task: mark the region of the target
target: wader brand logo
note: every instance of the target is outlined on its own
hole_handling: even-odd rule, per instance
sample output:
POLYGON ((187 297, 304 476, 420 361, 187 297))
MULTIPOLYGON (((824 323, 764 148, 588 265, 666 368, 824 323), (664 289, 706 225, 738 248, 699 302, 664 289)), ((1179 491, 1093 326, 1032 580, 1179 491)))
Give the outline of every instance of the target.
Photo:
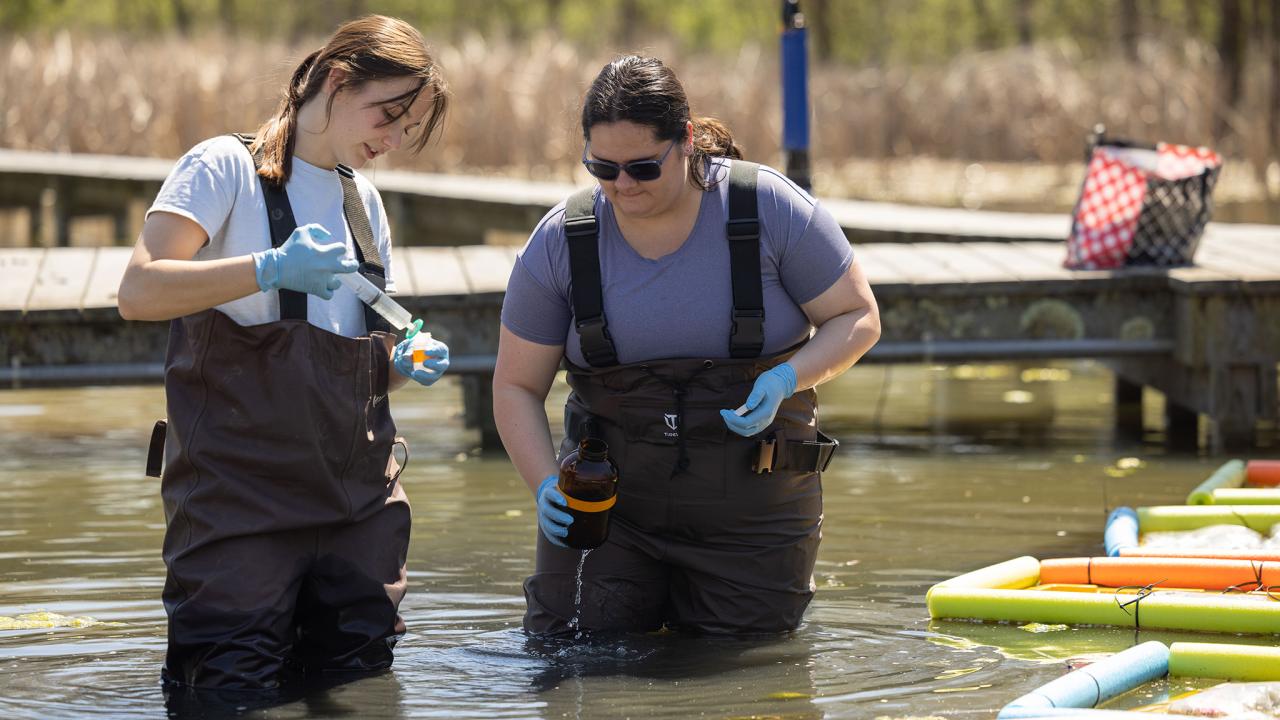
MULTIPOLYGON (((673 431, 678 431, 678 415, 676 414, 666 413, 664 416, 665 423, 668 428, 673 431)), ((664 436, 673 438, 678 436, 678 432, 664 432, 664 436)))

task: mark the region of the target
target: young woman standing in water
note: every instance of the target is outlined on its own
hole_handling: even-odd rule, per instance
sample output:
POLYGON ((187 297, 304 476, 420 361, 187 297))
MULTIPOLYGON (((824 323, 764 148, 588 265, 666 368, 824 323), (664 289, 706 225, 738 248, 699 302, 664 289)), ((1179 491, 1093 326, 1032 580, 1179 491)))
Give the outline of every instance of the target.
POLYGON ((417 153, 438 130, 447 106, 446 82, 419 33, 401 20, 371 15, 345 24, 292 72, 277 113, 252 136, 224 136, 201 142, 178 161, 151 208, 119 291, 119 311, 127 320, 172 320, 166 362, 167 438, 153 437, 151 471, 165 458, 161 490, 166 514, 164 603, 168 617, 168 651, 163 674, 168 683, 198 688, 273 689, 294 672, 372 670, 390 667, 394 643, 406 630, 397 608, 405 592, 410 513, 392 453, 395 431, 386 395, 408 378, 430 386, 448 366, 448 348, 436 342, 426 369, 414 371, 407 346, 342 283, 341 275, 356 272, 379 287, 394 291, 389 225, 377 190, 355 170, 383 154, 408 146, 417 153))

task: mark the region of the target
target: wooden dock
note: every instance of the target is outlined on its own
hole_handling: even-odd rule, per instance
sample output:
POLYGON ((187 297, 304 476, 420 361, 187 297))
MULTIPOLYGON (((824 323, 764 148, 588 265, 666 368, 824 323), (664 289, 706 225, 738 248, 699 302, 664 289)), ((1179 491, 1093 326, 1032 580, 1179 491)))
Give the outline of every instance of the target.
MULTIPOLYGON (((1118 372, 1117 400, 1132 405, 1135 387, 1150 386, 1167 395, 1169 431, 1187 441, 1198 415, 1207 415, 1214 449, 1252 447, 1256 422, 1278 418, 1277 364, 1280 360, 1280 229, 1210 225, 1193 267, 1171 269, 1137 268, 1114 271, 1069 271, 1061 268, 1063 245, 1044 241, 868 243, 855 248, 880 301, 884 333, 867 362, 946 362, 1060 358, 1101 358, 1118 372)), ((158 378, 168 325, 122 321, 115 310, 115 290, 131 250, 125 248, 0 249, 0 358, 6 359, 0 378, 5 386, 103 378, 133 380, 158 378)), ((400 301, 414 313, 426 317, 435 334, 450 345, 456 359, 453 372, 463 374, 469 423, 493 441, 488 386, 493 366, 502 296, 517 248, 506 246, 466 246, 453 248, 413 247, 398 249, 395 263, 400 301)))
MULTIPOLYGON (((1066 216, 972 211, 823 199, 853 244, 880 301, 884 333, 867 362, 947 362, 1098 357, 1116 369, 1117 420, 1129 434, 1141 427, 1141 391, 1145 385, 1166 394, 1166 433, 1178 446, 1195 446, 1198 416, 1207 416, 1210 447, 1215 451, 1253 446, 1258 422, 1278 419, 1277 364, 1280 359, 1280 227, 1209 224, 1194 266, 1174 269, 1134 268, 1117 271, 1068 271, 1061 267, 1069 221, 1066 216)), ((146 208, 172 165, 172 160, 0 151, 0 207, 25 207, 32 224, 29 235, 53 247, 0 249, 0 385, 159 379, 168 325, 122 321, 115 309, 115 292, 146 208), (113 220, 115 247, 70 248, 72 219, 103 215, 113 220)), ((501 303, 516 246, 545 212, 573 189, 568 185, 376 170, 367 174, 381 190, 397 239, 395 270, 401 301, 452 347, 454 373, 463 377, 468 423, 480 429, 486 445, 495 442, 489 398, 501 303)))

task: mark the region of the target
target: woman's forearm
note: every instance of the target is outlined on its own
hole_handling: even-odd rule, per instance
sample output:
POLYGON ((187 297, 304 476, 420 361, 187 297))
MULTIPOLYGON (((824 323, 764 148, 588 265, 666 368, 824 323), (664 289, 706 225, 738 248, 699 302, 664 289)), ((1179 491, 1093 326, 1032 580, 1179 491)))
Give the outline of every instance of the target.
POLYGON ((541 481, 549 475, 558 472, 545 406, 545 399, 522 387, 494 384, 494 408, 496 425, 503 444, 517 471, 532 491, 536 490, 541 481))
POLYGON ((832 318, 823 324, 812 338, 788 361, 797 374, 797 390, 814 387, 842 374, 858 361, 880 338, 880 326, 878 313, 873 306, 858 309, 832 318))
POLYGON ((131 263, 123 276, 117 298, 120 315, 127 320, 167 320, 205 310, 259 292, 252 256, 246 256, 204 261, 168 259, 155 259, 131 263))

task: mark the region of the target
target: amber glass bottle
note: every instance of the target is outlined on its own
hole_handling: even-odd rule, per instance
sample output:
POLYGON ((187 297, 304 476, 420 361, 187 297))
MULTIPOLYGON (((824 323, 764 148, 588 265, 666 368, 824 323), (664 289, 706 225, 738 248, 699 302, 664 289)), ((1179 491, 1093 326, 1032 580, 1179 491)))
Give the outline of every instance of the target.
POLYGON ((603 544, 608 534, 610 509, 616 501, 618 476, 617 466, 608 456, 608 446, 603 440, 588 437, 582 440, 579 447, 567 454, 561 463, 558 488, 568 501, 568 511, 574 518, 564 542, 570 547, 578 549, 593 549, 603 544))

